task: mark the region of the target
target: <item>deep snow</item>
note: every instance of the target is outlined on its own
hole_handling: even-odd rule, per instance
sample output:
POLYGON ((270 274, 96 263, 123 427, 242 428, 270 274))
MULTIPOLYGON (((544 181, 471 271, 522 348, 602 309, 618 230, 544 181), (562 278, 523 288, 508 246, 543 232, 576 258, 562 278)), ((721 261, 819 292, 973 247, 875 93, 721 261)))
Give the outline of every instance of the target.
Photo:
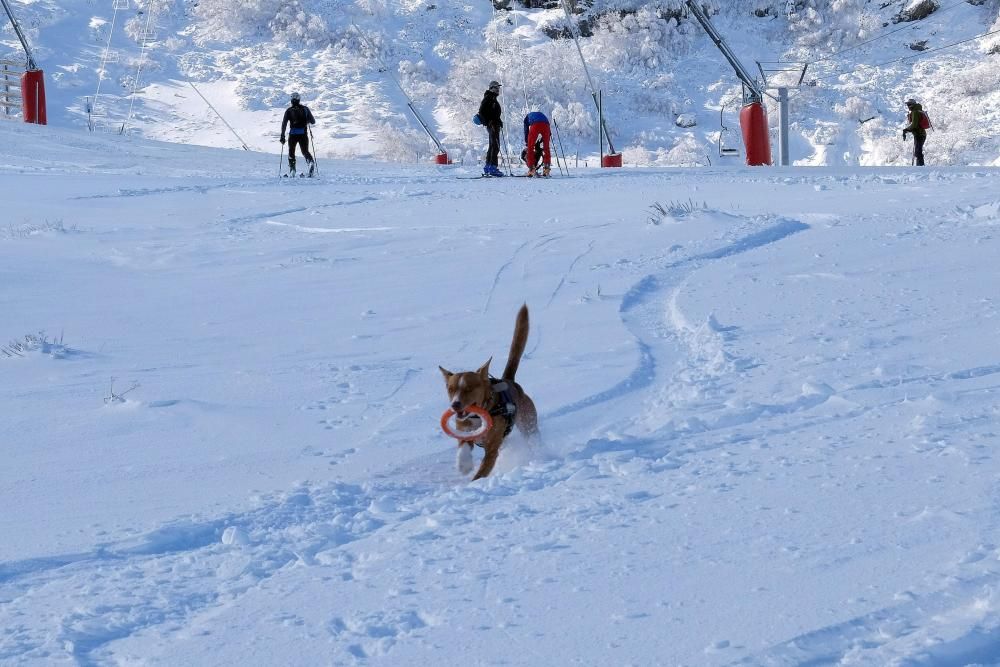
POLYGON ((7 222, 0 229, 0 343, 15 356, 0 355, 0 508, 0 665, 203 664, 957 665, 1000 662, 997 407, 999 173, 994 169, 829 169, 573 170, 568 179, 458 180, 468 169, 324 160, 319 180, 278 180, 276 155, 188 147, 0 123, 0 166, 7 222), (524 301, 531 310, 531 336, 518 376, 541 412, 541 442, 511 436, 495 476, 472 484, 455 471, 454 446, 436 427, 446 401, 437 365, 457 369, 504 363, 516 309, 524 301), (46 345, 23 340, 43 329, 46 345))

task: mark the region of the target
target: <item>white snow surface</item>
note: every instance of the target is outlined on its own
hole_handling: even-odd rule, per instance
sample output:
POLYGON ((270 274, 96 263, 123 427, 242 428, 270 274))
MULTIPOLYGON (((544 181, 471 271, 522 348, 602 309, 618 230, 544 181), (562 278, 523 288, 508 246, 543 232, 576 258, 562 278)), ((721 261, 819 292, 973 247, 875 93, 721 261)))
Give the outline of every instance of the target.
POLYGON ((0 149, 5 222, 0 228, 0 535, 0 665, 960 665, 1000 663, 999 308, 1000 171, 987 168, 647 169, 585 170, 550 179, 459 180, 473 169, 322 160, 319 179, 277 179, 276 156, 2 123, 0 149), (455 444, 438 429, 447 398, 437 365, 457 371, 504 363, 520 304, 530 306, 530 338, 517 378, 540 408, 541 438, 509 436, 495 475, 473 483, 455 469, 455 444))

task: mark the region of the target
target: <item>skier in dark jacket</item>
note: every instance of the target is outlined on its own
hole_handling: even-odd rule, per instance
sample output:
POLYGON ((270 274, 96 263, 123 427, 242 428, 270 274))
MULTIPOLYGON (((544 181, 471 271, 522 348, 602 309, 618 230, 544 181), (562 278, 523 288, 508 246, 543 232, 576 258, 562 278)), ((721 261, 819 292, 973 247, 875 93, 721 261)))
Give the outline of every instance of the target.
POLYGON ((485 176, 504 176, 503 172, 499 170, 498 165, 500 146, 500 132, 503 126, 501 106, 497 99, 500 92, 501 84, 495 80, 490 82, 489 87, 485 93, 479 109, 478 115, 482 123, 487 129, 489 136, 489 147, 483 172, 485 176))
POLYGON ((308 176, 313 176, 315 165, 314 159, 309 151, 309 140, 307 130, 307 124, 317 123, 308 107, 300 103, 300 94, 294 91, 291 95, 291 105, 285 112, 282 123, 280 140, 281 144, 285 144, 286 126, 291 126, 288 133, 289 141, 289 175, 293 177, 296 175, 296 145, 300 146, 304 158, 309 166, 308 176))
POLYGON ((909 111, 907 117, 907 125, 903 130, 903 137, 905 142, 907 133, 912 133, 914 140, 914 148, 913 153, 916 166, 925 166, 924 159, 923 149, 927 134, 924 124, 926 116, 921 104, 912 99, 907 100, 906 105, 909 111))
POLYGON ((551 132, 548 118, 539 111, 532 111, 524 117, 524 138, 526 146, 526 161, 529 167, 528 176, 532 177, 537 175, 536 167, 537 163, 537 149, 536 142, 541 143, 543 152, 542 159, 542 176, 546 177, 550 176, 550 167, 551 159, 550 148, 551 132))

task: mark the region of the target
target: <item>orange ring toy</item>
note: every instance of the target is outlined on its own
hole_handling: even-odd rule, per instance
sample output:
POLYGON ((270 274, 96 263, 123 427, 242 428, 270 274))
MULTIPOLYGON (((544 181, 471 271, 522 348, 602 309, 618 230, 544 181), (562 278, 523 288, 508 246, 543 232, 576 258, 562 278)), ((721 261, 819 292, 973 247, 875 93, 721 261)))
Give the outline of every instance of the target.
POLYGON ((455 411, 449 408, 443 414, 441 418, 441 427, 445 434, 458 440, 471 442, 488 432, 493 427, 493 421, 489 412, 477 406, 470 406, 465 411, 479 417, 482 423, 479 429, 472 431, 456 431, 451 428, 449 421, 456 414, 455 411))

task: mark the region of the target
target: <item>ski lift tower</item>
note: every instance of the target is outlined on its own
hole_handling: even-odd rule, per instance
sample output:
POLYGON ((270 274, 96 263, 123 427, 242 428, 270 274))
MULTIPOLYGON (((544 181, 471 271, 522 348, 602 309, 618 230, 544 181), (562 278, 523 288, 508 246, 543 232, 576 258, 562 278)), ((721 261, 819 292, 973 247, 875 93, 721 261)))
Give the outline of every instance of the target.
POLYGON ((595 86, 581 48, 577 27, 569 7, 569 0, 559 0, 567 19, 567 27, 572 35, 580 58, 593 100, 597 109, 599 118, 599 132, 601 143, 601 167, 622 167, 622 153, 616 152, 606 126, 603 110, 603 95, 596 90, 595 86), (606 155, 602 154, 605 138, 610 152, 606 155))
POLYGON ((746 164, 751 167, 772 164, 767 114, 763 102, 766 91, 765 84, 752 76, 712 24, 696 0, 685 0, 687 6, 732 67, 743 85, 743 106, 740 112, 740 121, 746 152, 746 164))
POLYGON ((779 111, 779 166, 790 166, 789 135, 789 88, 801 88, 808 66, 808 62, 774 61, 757 61, 758 69, 764 82, 764 90, 777 90, 777 99, 779 111))
POLYGON ((27 67, 20 80, 22 108, 22 114, 24 122, 43 125, 47 123, 43 71, 37 67, 28 42, 8 3, 8 0, 0 0, 7 16, 25 52, 27 67))

